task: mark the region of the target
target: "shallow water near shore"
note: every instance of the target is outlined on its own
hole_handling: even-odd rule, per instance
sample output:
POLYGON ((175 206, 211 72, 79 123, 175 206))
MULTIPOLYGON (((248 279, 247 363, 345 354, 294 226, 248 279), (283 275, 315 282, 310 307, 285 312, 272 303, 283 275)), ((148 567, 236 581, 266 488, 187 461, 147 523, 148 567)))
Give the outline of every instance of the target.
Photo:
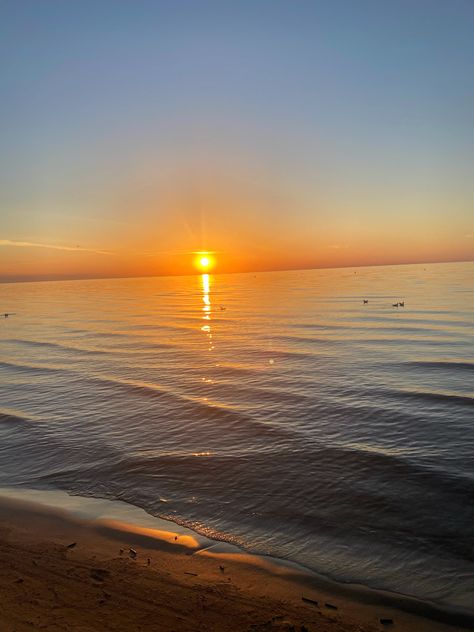
POLYGON ((474 351, 474 264, 467 263, 173 278, 125 279, 1 285, 2 310, 17 314, 0 322, 0 485, 63 489, 71 493, 123 500, 215 539, 235 543, 252 552, 286 558, 339 581, 359 583, 466 610, 472 608, 474 541, 473 391, 474 351))

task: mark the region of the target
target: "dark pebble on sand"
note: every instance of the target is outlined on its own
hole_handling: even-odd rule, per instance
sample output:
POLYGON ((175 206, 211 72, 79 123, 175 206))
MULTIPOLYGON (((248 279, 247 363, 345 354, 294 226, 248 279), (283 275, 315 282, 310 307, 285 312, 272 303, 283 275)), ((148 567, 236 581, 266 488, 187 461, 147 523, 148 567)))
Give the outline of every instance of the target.
POLYGON ((302 596, 302 600, 305 602, 310 603, 316 606, 319 606, 318 601, 314 600, 313 599, 302 596))
POLYGON ((97 568, 93 568, 90 572, 90 576, 94 579, 98 581, 104 581, 110 574, 109 570, 97 568))

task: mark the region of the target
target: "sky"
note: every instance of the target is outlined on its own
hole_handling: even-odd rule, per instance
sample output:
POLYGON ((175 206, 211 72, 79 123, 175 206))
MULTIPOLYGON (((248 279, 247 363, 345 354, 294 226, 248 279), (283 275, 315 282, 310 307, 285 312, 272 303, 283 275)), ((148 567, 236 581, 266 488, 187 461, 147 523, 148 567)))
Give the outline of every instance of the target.
POLYGON ((213 251, 217 272, 366 265, 474 259, 474 3, 470 0, 311 0, 166 0, 0 0, 0 281, 51 278, 180 274, 193 273, 192 260, 196 251, 213 251))

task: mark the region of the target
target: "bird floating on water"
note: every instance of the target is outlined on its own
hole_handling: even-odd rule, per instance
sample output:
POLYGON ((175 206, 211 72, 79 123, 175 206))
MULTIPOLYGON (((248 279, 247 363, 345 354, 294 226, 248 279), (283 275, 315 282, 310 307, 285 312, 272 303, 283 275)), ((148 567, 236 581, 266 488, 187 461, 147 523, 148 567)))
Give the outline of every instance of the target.
POLYGON ((368 302, 368 299, 363 299, 363 304, 368 304, 369 300, 368 302))
POLYGON ((8 318, 10 316, 15 315, 15 313, 5 313, 3 314, 4 318, 8 318))

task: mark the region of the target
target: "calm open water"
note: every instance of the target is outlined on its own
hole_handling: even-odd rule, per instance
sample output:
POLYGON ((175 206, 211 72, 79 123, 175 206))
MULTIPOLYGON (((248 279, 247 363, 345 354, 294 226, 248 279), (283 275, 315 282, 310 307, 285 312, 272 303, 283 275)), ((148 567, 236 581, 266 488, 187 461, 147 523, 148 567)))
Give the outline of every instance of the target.
POLYGON ((251 550, 293 560, 333 578, 400 592, 459 608, 472 608, 474 585, 474 263, 466 263, 192 277, 101 280, 0 285, 0 309, 18 314, 0 321, 0 486, 57 487, 73 493, 125 500, 218 539, 230 541, 251 550), (392 303, 405 299, 405 307, 392 307, 392 303))

